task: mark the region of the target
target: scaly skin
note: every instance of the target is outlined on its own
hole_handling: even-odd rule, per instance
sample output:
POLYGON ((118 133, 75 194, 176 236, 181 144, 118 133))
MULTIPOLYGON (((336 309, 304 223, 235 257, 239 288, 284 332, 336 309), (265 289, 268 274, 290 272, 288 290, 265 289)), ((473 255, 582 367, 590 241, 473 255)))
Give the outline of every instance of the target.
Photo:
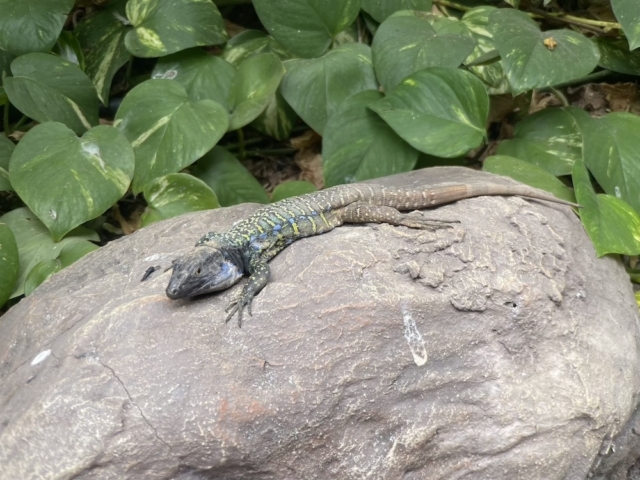
POLYGON ((325 190, 283 200, 262 208, 224 233, 209 232, 199 240, 194 249, 174 262, 172 276, 166 290, 167 296, 173 299, 183 298, 226 289, 234 284, 245 274, 251 275, 238 296, 227 308, 227 323, 237 312, 240 327, 245 306, 251 316, 251 304, 255 295, 267 284, 270 272, 268 261, 293 242, 302 238, 327 232, 345 223, 386 223, 420 229, 449 228, 449 222, 428 220, 420 216, 403 214, 399 212, 435 206, 467 198, 489 195, 518 196, 573 206, 578 206, 523 185, 476 185, 454 184, 421 189, 403 189, 366 184, 354 184, 334 187, 325 190))

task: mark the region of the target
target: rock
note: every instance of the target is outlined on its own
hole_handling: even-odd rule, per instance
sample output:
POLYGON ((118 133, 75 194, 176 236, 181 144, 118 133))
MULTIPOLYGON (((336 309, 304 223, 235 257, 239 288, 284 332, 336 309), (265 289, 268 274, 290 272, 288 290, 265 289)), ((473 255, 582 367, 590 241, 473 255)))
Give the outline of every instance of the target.
MULTIPOLYGON (((637 449, 609 463, 610 445, 629 434, 640 389, 639 318, 629 281, 620 262, 613 257, 599 259, 576 216, 567 207, 513 197, 486 197, 467 200, 426 212, 432 218, 461 220, 455 228, 430 232, 385 225, 348 226, 293 244, 272 261, 272 281, 255 299, 253 317, 247 317, 242 328, 224 322, 224 309, 239 287, 195 300, 171 301, 163 294, 170 274, 159 270, 140 283, 149 266, 166 266, 208 230, 224 230, 257 207, 248 205, 187 215, 153 225, 100 249, 58 274, 9 311, 0 322, 0 478, 5 479, 427 479, 450 478, 497 479, 584 479, 592 469, 604 478, 615 465, 632 465, 640 456, 637 449)), ((505 182, 510 180, 464 169, 443 168, 392 177, 376 182, 402 186, 452 181, 505 182)))

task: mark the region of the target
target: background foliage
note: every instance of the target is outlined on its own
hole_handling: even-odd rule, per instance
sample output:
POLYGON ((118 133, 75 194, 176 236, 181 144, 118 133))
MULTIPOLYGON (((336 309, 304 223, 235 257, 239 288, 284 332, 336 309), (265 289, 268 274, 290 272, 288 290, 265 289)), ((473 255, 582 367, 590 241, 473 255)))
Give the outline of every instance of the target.
POLYGON ((599 254, 627 254, 631 268, 640 250, 640 125, 637 82, 640 75, 640 1, 617 0, 253 0, 0 0, 0 103, 3 113, 0 153, 0 304, 31 292, 44 279, 113 238, 159 220, 188 212, 250 201, 266 203, 326 186, 359 181, 433 165, 467 165, 510 176, 584 206, 578 213, 599 254))

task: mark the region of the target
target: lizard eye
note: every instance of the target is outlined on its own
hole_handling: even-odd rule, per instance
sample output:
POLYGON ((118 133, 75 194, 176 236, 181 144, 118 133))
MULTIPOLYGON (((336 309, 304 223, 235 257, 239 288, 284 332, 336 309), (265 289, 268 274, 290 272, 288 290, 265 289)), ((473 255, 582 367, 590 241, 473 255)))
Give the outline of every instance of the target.
POLYGON ((195 274, 199 276, 199 274, 200 276, 202 272, 202 268, 200 267, 199 266, 195 272, 195 274))

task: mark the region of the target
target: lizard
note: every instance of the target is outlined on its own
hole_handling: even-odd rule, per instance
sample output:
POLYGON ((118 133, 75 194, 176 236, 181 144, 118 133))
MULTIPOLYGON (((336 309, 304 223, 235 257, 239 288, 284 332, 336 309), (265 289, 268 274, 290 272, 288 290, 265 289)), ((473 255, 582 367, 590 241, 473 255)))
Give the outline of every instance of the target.
POLYGON ((165 293, 171 299, 180 299, 228 289, 246 275, 250 277, 235 299, 225 309, 227 322, 237 313, 240 328, 244 309, 251 315, 252 300, 268 283, 270 272, 269 261, 290 244, 299 239, 328 232, 346 223, 385 223, 417 229, 432 230, 451 227, 452 222, 427 219, 421 216, 400 212, 436 206, 478 196, 517 196, 577 207, 578 205, 538 191, 526 185, 489 185, 451 184, 423 188, 405 189, 369 184, 348 184, 282 200, 261 208, 245 219, 238 222, 228 232, 210 232, 201 237, 192 250, 173 261, 171 277, 165 293))

